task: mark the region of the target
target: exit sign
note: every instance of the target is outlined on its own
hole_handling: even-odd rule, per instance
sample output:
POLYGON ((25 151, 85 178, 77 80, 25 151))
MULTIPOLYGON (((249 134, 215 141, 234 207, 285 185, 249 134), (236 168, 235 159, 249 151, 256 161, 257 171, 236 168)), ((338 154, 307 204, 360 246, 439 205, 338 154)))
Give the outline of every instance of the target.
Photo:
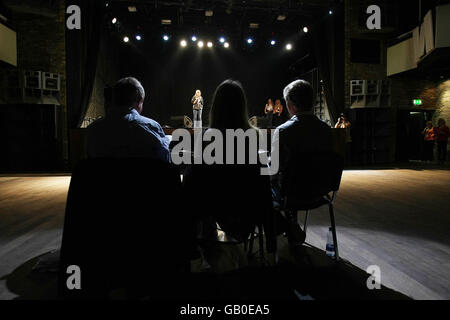
POLYGON ((415 106, 419 106, 423 105, 423 101, 420 99, 415 99, 414 98, 413 103, 415 106))

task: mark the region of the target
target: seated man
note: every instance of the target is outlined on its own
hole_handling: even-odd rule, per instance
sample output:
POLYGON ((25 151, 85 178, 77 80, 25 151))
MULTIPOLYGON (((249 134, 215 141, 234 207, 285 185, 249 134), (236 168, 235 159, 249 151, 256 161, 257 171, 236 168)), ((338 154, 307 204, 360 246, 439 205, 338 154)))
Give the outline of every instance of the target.
POLYGON ((113 105, 110 110, 106 110, 106 117, 96 121, 88 127, 87 144, 87 157, 146 157, 170 162, 169 146, 170 140, 164 133, 160 125, 155 121, 140 115, 143 109, 143 102, 145 97, 145 93, 144 89, 138 80, 134 78, 128 77, 120 80, 116 83, 113 89, 113 105))
MULTIPOLYGON (((277 172, 272 172, 271 178, 275 203, 280 204, 281 177, 286 168, 288 161, 293 154, 300 153, 332 151, 332 134, 331 129, 327 124, 316 117, 313 112, 313 105, 314 95, 312 86, 307 82, 303 80, 297 80, 287 85, 283 92, 289 114, 292 118, 278 127, 275 131, 272 142, 272 158, 278 155, 279 165, 277 172)), ((296 221, 296 217, 286 217, 288 221, 288 235, 291 243, 303 243, 306 236, 296 221)))

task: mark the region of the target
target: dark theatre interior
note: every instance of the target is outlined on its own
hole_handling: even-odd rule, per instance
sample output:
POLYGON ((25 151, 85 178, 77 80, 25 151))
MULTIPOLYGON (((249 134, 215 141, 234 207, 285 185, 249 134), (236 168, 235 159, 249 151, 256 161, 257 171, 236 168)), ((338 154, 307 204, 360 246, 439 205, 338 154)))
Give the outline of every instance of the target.
POLYGON ((167 316, 200 315, 214 305, 216 315, 274 315, 284 304, 301 313, 304 300, 450 300, 450 179, 448 145, 450 118, 450 1, 326 0, 0 0, 0 300, 136 300, 172 304, 167 316), (228 148, 228 142, 244 142, 228 148))

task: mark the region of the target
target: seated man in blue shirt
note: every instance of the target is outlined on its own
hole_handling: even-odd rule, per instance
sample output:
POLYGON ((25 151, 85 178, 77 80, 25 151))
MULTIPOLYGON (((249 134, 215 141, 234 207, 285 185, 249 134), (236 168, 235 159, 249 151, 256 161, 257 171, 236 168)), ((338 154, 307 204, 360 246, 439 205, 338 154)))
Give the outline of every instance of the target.
POLYGON ((87 144, 87 156, 96 158, 101 157, 146 157, 169 162, 170 160, 169 146, 170 140, 164 133, 159 123, 153 120, 140 115, 143 109, 143 102, 145 97, 145 93, 144 89, 138 80, 134 78, 128 77, 120 80, 116 83, 113 89, 113 106, 106 113, 105 118, 96 121, 88 127, 87 144))

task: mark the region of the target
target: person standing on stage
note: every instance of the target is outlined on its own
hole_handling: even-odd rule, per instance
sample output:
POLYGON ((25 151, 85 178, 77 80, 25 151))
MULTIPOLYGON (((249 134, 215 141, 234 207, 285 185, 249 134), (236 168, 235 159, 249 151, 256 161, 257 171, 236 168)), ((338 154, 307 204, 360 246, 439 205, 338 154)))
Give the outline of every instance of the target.
POLYGON ((195 94, 191 100, 191 102, 193 105, 193 116, 194 128, 201 128, 202 126, 202 119, 203 99, 201 95, 201 91, 197 89, 195 93, 195 94))
POLYGON ((280 99, 277 99, 275 102, 274 110, 273 114, 278 116, 277 120, 275 121, 276 125, 275 123, 276 127, 279 123, 279 120, 283 112, 283 106, 280 99))
POLYGON ((283 111, 283 107, 281 103, 281 100, 278 99, 275 101, 274 114, 278 114, 278 116, 282 116, 281 115, 283 111))
POLYGON ((273 116, 274 112, 274 108, 272 99, 269 98, 268 101, 268 103, 266 104, 264 112, 265 112, 267 120, 267 127, 270 128, 272 127, 273 116))

